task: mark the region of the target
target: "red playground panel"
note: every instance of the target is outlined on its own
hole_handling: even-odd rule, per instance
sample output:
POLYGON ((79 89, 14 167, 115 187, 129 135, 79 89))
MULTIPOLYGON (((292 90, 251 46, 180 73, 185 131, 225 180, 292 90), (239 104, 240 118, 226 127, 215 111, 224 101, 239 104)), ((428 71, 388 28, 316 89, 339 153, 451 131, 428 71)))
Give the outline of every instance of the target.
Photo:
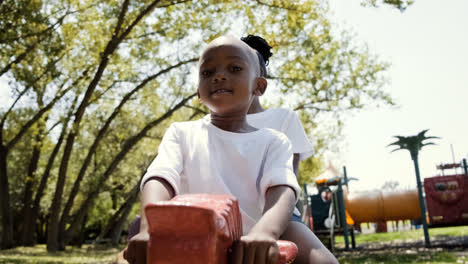
MULTIPOLYGON (((148 222, 150 237, 147 254, 147 263, 152 264, 223 264, 228 263, 228 250, 234 241, 239 239, 242 235, 242 229, 241 216, 236 198, 229 195, 192 194, 176 196, 172 200, 149 205, 145 209, 148 222)), ((292 263, 297 253, 297 248, 294 243, 286 241, 278 241, 280 253, 279 264, 292 263)))
POLYGON ((438 176, 424 179, 424 186, 429 217, 430 226, 468 225, 468 176, 460 174, 461 175, 456 175, 438 176))

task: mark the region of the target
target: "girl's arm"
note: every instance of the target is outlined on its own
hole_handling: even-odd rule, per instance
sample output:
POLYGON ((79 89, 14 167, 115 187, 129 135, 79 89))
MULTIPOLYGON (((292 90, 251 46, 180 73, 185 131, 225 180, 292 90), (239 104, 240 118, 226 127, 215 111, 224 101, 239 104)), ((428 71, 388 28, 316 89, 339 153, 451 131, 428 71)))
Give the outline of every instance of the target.
POLYGON ((148 229, 147 220, 145 214, 145 209, 148 204, 153 204, 159 201, 164 201, 169 200, 174 197, 174 191, 170 184, 165 180, 161 178, 157 177, 153 177, 148 180, 145 184, 142 191, 141 196, 141 201, 140 212, 141 218, 140 229, 140 233, 145 232, 147 233, 147 227, 148 229))
POLYGON ((297 178, 299 174, 298 174, 300 158, 300 154, 298 153, 294 153, 293 156, 293 168, 294 174, 295 174, 297 178))
POLYGON ((124 251, 124 258, 131 264, 146 264, 146 259, 147 241, 149 240, 148 227, 147 221, 144 208, 149 204, 152 204, 161 201, 170 200, 174 195, 174 191, 167 181, 161 178, 153 177, 148 180, 144 185, 141 195, 140 217, 140 232, 129 240, 127 248, 124 251))
POLYGON ((259 232, 271 234, 277 240, 282 235, 288 224, 291 218, 295 203, 295 194, 294 190, 290 187, 285 185, 277 185, 269 188, 266 193, 265 198, 265 205, 263 215, 258 222, 252 229, 250 233, 255 232, 259 232))
POLYGON ((291 187, 283 185, 279 185, 268 188, 265 197, 265 205, 263 215, 257 223, 247 235, 242 237, 239 241, 234 244, 231 259, 235 264, 266 264, 277 263, 279 252, 276 242, 285 230, 291 218, 295 203, 295 192, 291 187))

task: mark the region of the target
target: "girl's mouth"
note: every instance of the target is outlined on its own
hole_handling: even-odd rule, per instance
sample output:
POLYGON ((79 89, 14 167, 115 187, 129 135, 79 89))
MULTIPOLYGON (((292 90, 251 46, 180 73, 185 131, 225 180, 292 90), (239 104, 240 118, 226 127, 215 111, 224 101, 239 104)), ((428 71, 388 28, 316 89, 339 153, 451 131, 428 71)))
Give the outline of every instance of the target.
POLYGON ((218 89, 214 91, 210 94, 215 95, 231 94, 233 93, 232 90, 224 89, 218 89))

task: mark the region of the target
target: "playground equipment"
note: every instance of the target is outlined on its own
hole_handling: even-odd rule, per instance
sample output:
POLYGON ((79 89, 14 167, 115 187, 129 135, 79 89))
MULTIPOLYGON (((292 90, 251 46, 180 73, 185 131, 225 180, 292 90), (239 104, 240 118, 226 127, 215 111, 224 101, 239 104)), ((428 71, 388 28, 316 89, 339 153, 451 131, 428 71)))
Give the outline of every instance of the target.
POLYGON ((355 248, 354 228, 353 227, 354 222, 346 211, 345 207, 343 185, 347 185, 349 180, 356 180, 355 178, 349 179, 345 176, 344 178, 337 176, 337 171, 330 165, 327 171, 322 175, 316 179, 316 183, 319 193, 315 195, 307 195, 307 186, 304 186, 305 192, 307 198, 306 202, 305 221, 314 232, 325 244, 333 253, 335 250, 334 241, 335 235, 343 234, 345 239, 345 249, 349 250, 349 235, 351 238, 352 248, 355 248))
MULTIPOLYGON (((242 234, 242 226, 240 213, 237 200, 233 196, 225 195, 192 194, 177 196, 171 200, 149 205, 144 209, 148 220, 150 238, 147 253, 147 263, 156 264, 183 264, 187 263, 196 264, 221 264, 228 263, 228 251, 234 241, 240 238, 242 234)), ((292 263, 297 254, 297 248, 294 243, 287 241, 277 241, 280 252, 278 264, 292 263)))
POLYGON ((330 167, 328 175, 318 177, 315 183, 318 189, 318 194, 308 196, 308 203, 311 209, 311 213, 313 220, 313 225, 310 225, 316 235, 323 238, 325 236, 329 248, 334 252, 334 237, 341 234, 344 235, 345 243, 345 250, 349 250, 349 236, 351 239, 351 246, 355 249, 354 227, 354 223, 381 222, 401 220, 415 220, 421 217, 417 190, 397 191, 371 191, 350 193, 347 185, 349 181, 356 178, 348 179, 345 166, 342 177, 334 168, 330 167))
POLYGON ((380 190, 361 192, 350 193, 345 196, 345 201, 346 209, 354 221, 358 223, 390 221, 407 220, 413 220, 420 219, 421 216, 417 190, 388 191, 380 191, 380 190))
MULTIPOLYGON (((347 186, 348 181, 345 166, 342 177, 334 168, 329 168, 327 176, 317 178, 315 183, 320 193, 308 196, 305 221, 318 236, 325 235, 330 239, 329 248, 334 251, 334 235, 343 234, 345 238, 345 250, 349 249, 348 240, 348 235, 351 236, 353 249, 355 247, 353 227, 353 223, 365 223, 372 222, 383 223, 387 221, 410 220, 421 220, 421 210, 417 190, 382 191, 348 192, 348 188, 343 189, 343 185, 347 186), (312 215, 312 220, 307 218, 312 215)), ((437 168, 442 170, 443 175, 443 170, 463 167, 465 174, 459 174, 432 177, 424 179, 425 199, 428 215, 429 227, 468 225, 468 167, 465 158, 461 164, 457 163, 439 165, 437 168)))
POLYGON ((461 163, 442 164, 436 167, 441 170, 443 175, 444 175, 444 170, 451 169, 464 168, 464 174, 458 174, 432 177, 424 179, 424 187, 426 195, 426 200, 429 218, 429 226, 432 227, 447 226, 468 225, 468 172, 466 159, 461 163))

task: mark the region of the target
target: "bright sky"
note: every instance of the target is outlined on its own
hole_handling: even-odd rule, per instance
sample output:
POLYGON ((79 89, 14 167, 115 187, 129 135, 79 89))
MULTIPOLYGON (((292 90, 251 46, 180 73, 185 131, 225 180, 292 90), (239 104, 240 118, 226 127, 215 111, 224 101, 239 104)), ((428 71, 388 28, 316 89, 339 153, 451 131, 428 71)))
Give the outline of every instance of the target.
POLYGON ((351 190, 368 190, 381 187, 386 181, 397 181, 402 188, 416 188, 416 182, 413 165, 408 151, 399 151, 390 153, 391 148, 385 146, 395 141, 393 135, 412 136, 425 129, 430 129, 426 135, 442 137, 440 140, 432 140, 439 145, 424 147, 419 158, 422 178, 438 175, 436 164, 452 162, 451 144, 453 146, 456 162, 468 157, 468 15, 468 1, 464 0, 441 1, 437 0, 418 0, 403 13, 390 7, 372 8, 360 6, 361 0, 331 0, 330 6, 336 22, 346 28, 351 28, 359 41, 367 43, 370 51, 392 64, 389 73, 391 82, 386 89, 395 99, 400 108, 394 109, 388 107, 363 111, 347 119, 344 131, 346 144, 341 153, 337 154, 332 162, 338 167, 346 164, 348 176, 356 177, 360 180, 349 184, 351 190))

